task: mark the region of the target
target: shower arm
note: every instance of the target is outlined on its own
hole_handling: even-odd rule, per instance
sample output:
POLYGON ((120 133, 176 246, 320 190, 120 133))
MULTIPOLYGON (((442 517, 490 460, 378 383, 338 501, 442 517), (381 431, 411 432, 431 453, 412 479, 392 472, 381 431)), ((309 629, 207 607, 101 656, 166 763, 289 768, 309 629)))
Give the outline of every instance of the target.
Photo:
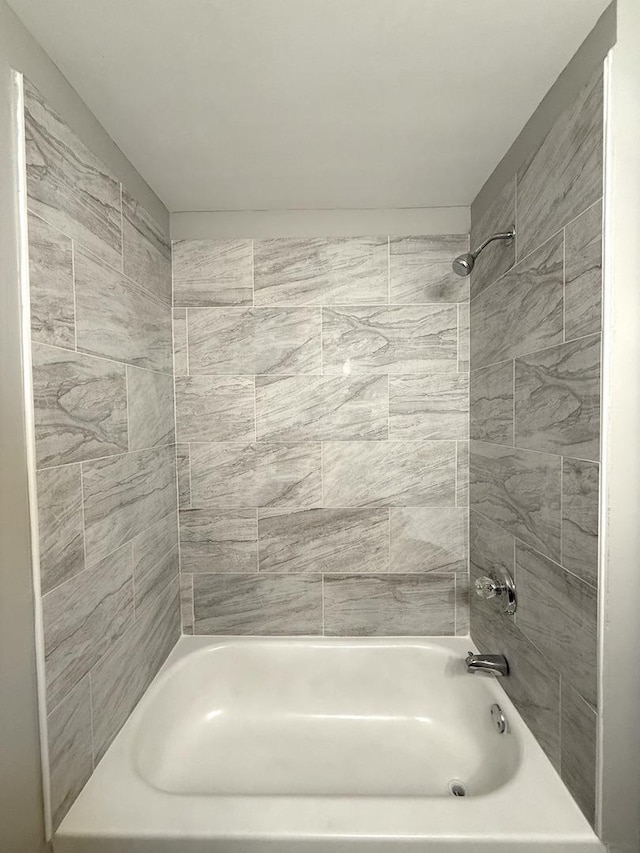
POLYGON ((515 236, 515 229, 512 229, 506 232, 499 232, 490 236, 486 239, 475 249, 470 253, 476 258, 479 254, 487 245, 496 240, 512 240, 515 236))

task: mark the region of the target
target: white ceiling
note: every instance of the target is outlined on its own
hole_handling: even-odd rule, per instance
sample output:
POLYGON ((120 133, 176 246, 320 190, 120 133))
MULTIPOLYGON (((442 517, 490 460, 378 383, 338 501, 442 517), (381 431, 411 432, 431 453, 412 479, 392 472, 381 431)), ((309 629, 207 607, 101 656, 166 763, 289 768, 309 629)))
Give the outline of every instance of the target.
POLYGON ((610 0, 9 0, 10 5, 73 85, 119 146, 171 211, 214 210, 427 207, 469 204, 553 82, 595 23, 610 0))

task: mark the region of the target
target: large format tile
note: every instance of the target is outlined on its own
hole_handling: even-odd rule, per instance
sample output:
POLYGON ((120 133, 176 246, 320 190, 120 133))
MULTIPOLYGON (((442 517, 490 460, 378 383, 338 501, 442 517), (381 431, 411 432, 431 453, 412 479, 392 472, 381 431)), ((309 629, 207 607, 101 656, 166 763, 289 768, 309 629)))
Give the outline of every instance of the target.
POLYGON ((185 509, 180 511, 180 546, 181 568, 185 573, 252 572, 257 571, 257 512, 254 508, 242 509, 185 509))
POLYGON ((388 436, 388 411, 389 401, 387 377, 375 375, 362 377, 312 376, 256 376, 256 415, 257 439, 271 441, 338 440, 349 439, 382 439, 388 436))
POLYGON ((472 371, 470 375, 470 434, 471 438, 494 443, 512 445, 514 441, 514 397, 513 384, 514 365, 511 360, 472 371))
POLYGON ((57 348, 34 344, 32 350, 36 457, 38 467, 48 467, 121 453, 128 450, 126 387, 125 366, 112 362, 57 348))
POLYGON ((120 185, 104 166, 48 106, 37 90, 25 78, 25 123, 28 202, 31 210, 70 237, 111 263, 121 264, 121 218, 120 185))
POLYGON ((139 618, 141 611, 150 605, 166 587, 170 580, 176 577, 179 571, 178 532, 176 515, 171 514, 147 529, 133 540, 133 555, 134 599, 136 618, 139 618))
POLYGON ((588 821, 593 825, 595 820, 596 798, 596 780, 597 714, 574 689, 563 679, 561 687, 561 723, 562 743, 560 772, 563 780, 576 800, 588 821))
POLYGON ((188 340, 190 373, 197 374, 313 373, 319 373, 321 368, 321 318, 319 308, 200 308, 188 310, 188 340))
POLYGON ((375 572, 388 570, 389 558, 389 509, 321 509, 289 510, 258 509, 259 570, 274 572, 375 572))
POLYGON ((602 300, 602 201, 591 207, 565 228, 565 336, 567 340, 599 332, 601 328, 602 300))
POLYGON ((320 575, 259 575, 199 574, 193 576, 194 592, 194 634, 295 635, 317 635, 322 633, 322 581, 320 575))
POLYGON ((224 441, 250 442, 255 440, 254 379, 248 376, 177 376, 175 380, 177 441, 181 442, 224 441))
POLYGON ((456 441, 456 506, 461 507, 469 507, 469 448, 470 444, 469 440, 456 441))
POLYGON ((468 512, 465 508, 443 507, 405 507, 390 509, 390 569, 394 572, 420 572, 463 573, 467 571, 467 542, 468 512))
POLYGON ((82 493, 80 464, 39 470, 37 474, 39 557, 41 590, 43 594, 82 571, 84 567, 84 535, 82 511, 82 493))
POLYGON ((28 222, 29 262, 29 280, 32 341, 75 349, 75 319, 72 240, 34 215, 29 213, 28 222))
MULTIPOLYGON (((515 224, 516 219, 515 204, 515 181, 512 176, 479 217, 472 210, 472 218, 470 240, 471 250, 475 249, 486 239, 494 233, 509 231, 515 224)), ((516 243, 499 240, 489 244, 478 258, 471 274, 470 280, 471 297, 474 298, 503 274, 516 262, 516 243)))
POLYGON ((93 562, 105 556, 165 516, 176 511, 176 475, 174 449, 169 447, 142 451, 108 459, 83 463, 84 508, 87 561, 93 562))
POLYGON ((523 257, 591 205, 602 196, 603 175, 603 77, 600 69, 595 77, 582 90, 556 121, 547 136, 537 150, 519 170, 517 175, 518 257, 523 257))
POLYGON ((211 507, 304 506, 319 506, 322 500, 321 467, 321 447, 319 443, 261 443, 242 445, 228 443, 194 444, 190 445, 191 467, 191 505, 196 508, 211 507))
POLYGON ((79 249, 74 252, 75 266, 77 339, 79 350, 167 373, 172 373, 171 318, 170 310, 165 304, 115 269, 89 253, 79 249))
POLYGON ((468 251, 469 239, 468 235, 448 235, 426 236, 392 237, 389 242, 390 284, 390 303, 411 304, 444 302, 453 303, 466 301, 469 297, 469 279, 457 276, 452 269, 452 260, 458 255, 468 251))
POLYGON ((174 306, 192 306, 252 305, 253 299, 253 268, 252 241, 247 239, 233 240, 185 240, 174 242, 173 250, 174 306))
POLYGON ((518 542, 516 546, 516 580, 519 594, 518 599, 517 624, 520 629, 549 660, 565 680, 572 684, 594 707, 597 703, 597 594, 596 590, 537 552, 518 542))
POLYGON ((254 245, 255 283, 255 305, 299 305, 310 304, 321 305, 347 303, 376 304, 388 302, 388 242, 386 237, 363 237, 349 238, 338 237, 309 239, 283 238, 257 240, 254 245))
POLYGON ((592 460, 599 460, 600 387, 600 335, 595 335, 544 350, 515 360, 515 442, 520 447, 592 460))
POLYGON ((154 371, 127 366, 127 386, 130 450, 137 450, 175 443, 174 393, 172 376, 154 371))
POLYGON ((347 306, 322 310, 323 352, 324 372, 328 374, 406 373, 457 372, 457 307, 446 305, 375 307, 347 306))
POLYGON ((464 439, 468 438, 469 382, 467 374, 433 374, 429 375, 389 376, 389 435, 391 439, 416 440, 441 439, 464 439))
POLYGON ((505 530, 556 560, 560 559, 561 475, 561 460, 557 456, 473 441, 471 445, 470 470, 470 507, 498 524, 505 530))
POLYGON ((123 187, 122 195, 123 231, 123 270, 125 274, 166 303, 171 306, 172 294, 171 263, 171 246, 169 238, 142 205, 135 201, 123 187))
POLYGON ((452 506, 455 502, 455 441, 413 442, 375 441, 371 442, 328 442, 324 444, 323 460, 324 498, 326 506, 452 506))
POLYGON ((562 342, 563 324, 563 239, 561 234, 550 240, 507 273, 499 282, 487 288, 471 302, 471 368, 477 368, 551 346, 562 342))
POLYGON ((595 463, 566 458, 563 461, 562 498, 562 565, 567 569, 595 587, 598 582, 598 517, 599 495, 599 466, 595 463))
POLYGON ((325 634, 330 636, 449 635, 455 632, 455 580, 453 576, 388 574, 384 575, 324 575, 324 616, 325 634))

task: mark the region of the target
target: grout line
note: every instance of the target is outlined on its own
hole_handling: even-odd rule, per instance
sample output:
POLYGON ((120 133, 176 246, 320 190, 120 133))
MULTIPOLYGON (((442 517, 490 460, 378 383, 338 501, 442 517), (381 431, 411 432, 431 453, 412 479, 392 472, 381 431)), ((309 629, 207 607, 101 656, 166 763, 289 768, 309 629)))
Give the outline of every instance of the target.
POLYGON ((512 444, 515 449, 516 446, 516 360, 514 357, 512 364, 512 444))
POLYGON ((518 263, 518 187, 517 170, 514 175, 514 228, 515 232, 514 243, 514 257, 515 261, 514 266, 518 263))
POLYGON ((88 566, 87 556, 86 535, 85 507, 84 486, 84 479, 83 462, 80 462, 80 486, 81 508, 82 525, 83 547, 83 562, 84 570, 86 570, 88 566))
POLYGON ((121 238, 121 271, 124 275, 124 227, 123 204, 123 186, 121 182, 119 185, 120 207, 120 216, 121 238))
POLYGON ((390 262, 390 236, 387 236, 387 304, 391 305, 391 285, 390 262))
POLYGON ((133 541, 134 543, 135 536, 129 543, 130 556, 131 562, 132 595, 133 615, 133 624, 135 625, 137 618, 136 597, 135 574, 134 549, 133 541))
POLYGON ((567 341, 566 334, 566 225, 563 229, 563 248, 562 271, 562 334, 563 342, 567 341))
MULTIPOLYGON (((498 442, 487 441, 484 439, 471 439, 478 444, 483 444, 498 448, 507 451, 529 453, 555 457, 560 459, 560 454, 553 451, 543 451, 527 447, 526 448, 498 443, 498 442)), ((590 459, 574 456, 569 456, 567 453, 566 458, 577 461, 600 465, 599 460, 590 459)), ((417 443, 415 442, 404 442, 407 443, 417 443)))
POLYGON ((190 576, 191 594, 191 614, 192 632, 195 636, 195 600, 194 579, 194 575, 192 572, 190 576))
POLYGON ((128 364, 125 368, 125 397, 126 407, 127 429, 127 452, 131 451, 130 420, 129 384, 129 368, 128 364))
POLYGON ((91 752, 92 762, 92 769, 95 770, 96 766, 95 760, 96 754, 95 747, 94 724, 93 704, 94 704, 92 677, 91 668, 87 674, 89 682, 89 699, 90 721, 91 752))
POLYGON ((563 506, 564 502, 563 500, 564 478, 564 457, 560 455, 560 559, 559 561, 562 566, 563 556, 563 506))
POLYGON ((78 353, 77 317, 77 296, 76 291, 75 268, 75 240, 71 238, 72 273, 73 308, 74 316, 74 351, 78 353))
POLYGON ((521 359, 530 357, 565 345, 579 342, 590 338, 594 338, 601 335, 601 331, 594 332, 554 344, 536 350, 532 350, 516 354, 510 358, 501 359, 498 361, 482 365, 478 368, 474 368, 473 372, 490 367, 493 367, 515 359, 521 359))
POLYGON ((321 588, 322 610, 322 634, 323 638, 326 634, 325 617, 325 575, 323 572, 321 575, 321 588))
POLYGON ((453 575, 454 601, 454 628, 453 635, 457 636, 458 609, 457 583, 457 575, 455 572, 453 575))
POLYGON ((124 367, 128 366, 138 370, 142 370, 170 378, 174 374, 171 372, 161 371, 156 369, 134 364, 130 362, 113 359, 106 356, 83 350, 76 350, 45 342, 34 340, 33 343, 40 347, 46 347, 57 350, 64 353, 74 353, 89 358, 95 359, 124 367))
POLYGON ((255 307, 256 304, 255 299, 255 241, 253 238, 251 241, 251 274, 252 282, 251 289, 252 293, 251 300, 251 306, 255 307))
MULTIPOLYGON (((159 450, 163 450, 175 446, 175 441, 168 444, 153 446, 131 450, 126 450, 119 453, 111 454, 104 456, 82 460, 80 464, 89 464, 109 460, 124 458, 133 454, 142 453, 159 450)), ((41 466, 36 471, 53 470, 66 468, 80 463, 76 461, 49 466, 41 466)))

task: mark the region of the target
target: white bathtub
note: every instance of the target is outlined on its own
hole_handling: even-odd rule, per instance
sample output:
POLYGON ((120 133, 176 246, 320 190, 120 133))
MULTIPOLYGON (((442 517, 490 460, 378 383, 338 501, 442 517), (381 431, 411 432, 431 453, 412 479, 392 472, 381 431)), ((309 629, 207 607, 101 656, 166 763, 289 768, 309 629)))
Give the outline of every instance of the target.
POLYGON ((603 849, 554 770, 494 678, 467 674, 463 659, 470 642, 463 638, 429 639, 228 639, 183 637, 60 826, 53 845, 57 853, 340 853, 344 851, 439 853, 593 853, 603 849), (499 734, 490 719, 490 706, 498 701, 508 721, 508 733, 499 734), (453 797, 450 787, 462 782, 467 796, 453 797))

